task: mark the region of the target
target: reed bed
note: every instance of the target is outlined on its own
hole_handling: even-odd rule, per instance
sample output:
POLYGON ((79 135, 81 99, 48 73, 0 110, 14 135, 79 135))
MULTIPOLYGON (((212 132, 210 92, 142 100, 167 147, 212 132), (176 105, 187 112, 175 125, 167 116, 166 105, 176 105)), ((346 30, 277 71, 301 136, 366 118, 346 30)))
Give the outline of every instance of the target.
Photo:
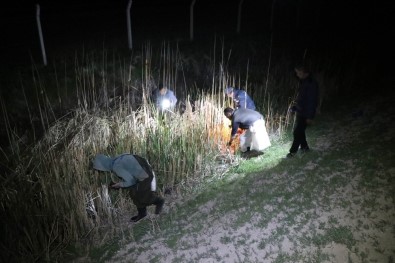
MULTIPOLYGON (((224 118, 223 109, 230 104, 223 92, 225 86, 241 83, 242 76, 227 72, 224 57, 231 57, 222 49, 220 58, 216 58, 216 51, 211 59, 214 64, 206 67, 212 68, 210 87, 198 88, 195 82, 188 79, 188 72, 195 72, 199 60, 184 56, 177 47, 164 43, 156 53, 149 43, 142 47, 142 54, 135 54, 127 61, 114 55, 110 57, 104 50, 99 56, 85 53, 74 58, 74 70, 64 68, 64 72, 75 71, 61 79, 57 70, 54 75, 57 93, 66 93, 66 88, 74 87, 74 94, 67 93, 74 101, 75 107, 62 116, 55 117, 55 108, 48 96, 45 80, 39 78, 39 69, 34 71, 38 118, 44 132, 42 136, 34 136, 34 144, 20 144, 20 138, 9 128, 9 139, 12 151, 6 159, 10 160, 9 172, 1 177, 1 187, 2 237, 0 246, 4 253, 3 258, 8 261, 55 261, 67 245, 83 240, 98 241, 108 240, 121 230, 126 234, 134 229, 121 229, 118 224, 134 210, 125 191, 108 191, 107 184, 116 178, 109 174, 99 174, 91 169, 91 162, 96 153, 103 153, 112 156, 123 153, 138 154, 148 159, 156 173, 160 193, 182 192, 184 188, 191 189, 206 177, 213 176, 218 163, 234 158, 234 149, 228 149, 225 145, 230 133, 228 121, 224 118), (150 94, 160 81, 176 89, 177 94, 182 94, 182 110, 159 115, 150 100, 150 94)), ((265 116, 269 133, 275 138, 279 138, 293 121, 287 110, 295 95, 288 88, 296 82, 289 76, 282 76, 280 67, 271 69, 269 76, 266 69, 259 69, 255 75, 263 75, 261 82, 253 83, 245 82, 245 88, 255 98, 258 108, 265 116)), ((72 104, 58 97, 60 104, 72 104)), ((247 69, 245 74, 254 74, 247 69)))
MULTIPOLYGON (((123 191, 109 192, 107 187, 112 175, 98 175, 89 168, 92 159, 97 152, 112 155, 129 152, 146 157, 151 163, 157 175, 159 188, 162 193, 170 189, 176 191, 187 182, 193 182, 209 170, 205 168, 213 165, 213 156, 218 154, 217 150, 222 138, 211 138, 210 133, 213 128, 221 123, 223 118, 221 100, 203 94, 195 99, 192 106, 189 101, 185 103, 185 111, 182 115, 178 112, 159 115, 150 103, 149 94, 153 88, 150 45, 146 45, 140 70, 141 78, 133 79, 135 66, 119 64, 118 72, 121 80, 111 81, 119 77, 112 74, 109 65, 104 58, 101 65, 92 62, 92 57, 87 56, 82 58, 83 62, 75 59, 76 108, 65 116, 52 121, 54 113, 48 102, 44 87, 45 82, 35 81, 40 122, 45 132, 38 142, 22 150, 10 131, 10 142, 19 147, 13 147, 12 158, 18 157, 17 165, 7 176, 3 177, 1 200, 4 224, 1 247, 6 249, 5 258, 11 261, 15 259, 28 261, 51 260, 68 244, 86 238, 97 240, 103 235, 102 228, 107 226, 104 236, 110 237, 116 232, 107 227, 116 225, 122 217, 134 209, 128 200, 128 195, 123 191), (122 85, 121 91, 109 85, 122 85)), ((163 61, 159 71, 159 78, 174 85, 179 71, 176 60, 177 52, 171 53, 165 46, 162 50, 163 61)))

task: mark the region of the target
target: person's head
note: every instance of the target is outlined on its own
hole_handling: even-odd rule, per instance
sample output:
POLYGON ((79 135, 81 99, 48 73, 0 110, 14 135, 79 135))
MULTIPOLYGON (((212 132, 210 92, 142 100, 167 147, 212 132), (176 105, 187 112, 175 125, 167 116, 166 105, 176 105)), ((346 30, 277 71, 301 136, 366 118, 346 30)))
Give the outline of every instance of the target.
POLYGON ((307 78, 310 74, 310 70, 304 65, 297 65, 295 68, 295 72, 298 78, 302 80, 307 78))
POLYGON ((234 88, 233 87, 229 87, 225 89, 225 94, 229 97, 233 97, 234 88))
POLYGON ((232 108, 228 107, 224 109, 224 115, 229 119, 231 119, 234 111, 232 108))
POLYGON ((167 87, 161 83, 162 84, 159 84, 158 88, 159 92, 161 95, 165 95, 167 91, 167 87))
POLYGON ((97 154, 94 160, 93 161, 93 169, 100 171, 104 171, 107 172, 111 171, 112 167, 112 158, 102 154, 97 154))

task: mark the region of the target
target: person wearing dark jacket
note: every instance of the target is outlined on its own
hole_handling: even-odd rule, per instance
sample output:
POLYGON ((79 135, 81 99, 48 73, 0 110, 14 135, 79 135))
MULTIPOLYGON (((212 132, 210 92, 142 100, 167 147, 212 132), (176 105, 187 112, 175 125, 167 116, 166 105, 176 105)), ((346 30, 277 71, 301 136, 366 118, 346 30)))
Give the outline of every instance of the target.
POLYGON ((226 88, 225 92, 228 97, 232 98, 233 102, 234 102, 235 108, 240 109, 238 108, 245 108, 253 110, 257 109, 253 101, 246 91, 239 89, 231 87, 227 87, 229 88, 226 88))
POLYGON ((318 84, 314 78, 311 75, 310 71, 304 66, 295 66, 295 72, 300 81, 299 86, 299 90, 295 105, 291 107, 291 112, 296 112, 296 124, 293 133, 293 142, 288 154, 287 153, 287 158, 292 158, 297 152, 300 148, 303 153, 310 150, 309 146, 306 140, 306 134, 305 132, 308 125, 311 124, 315 116, 318 103, 318 84))
POLYGON ((231 133, 231 137, 227 145, 230 146, 237 135, 237 131, 239 128, 247 130, 240 137, 240 150, 243 152, 247 152, 251 150, 262 151, 270 146, 271 146, 270 140, 268 134, 266 130, 265 122, 263 116, 259 112, 252 110, 243 108, 234 110, 234 109, 228 107, 224 111, 225 116, 231 121, 231 125, 232 129, 231 133))
POLYGON ((156 178, 153 170, 147 160, 137 155, 129 154, 125 153, 112 158, 102 154, 98 154, 93 161, 93 168, 100 171, 109 172, 113 172, 121 179, 119 182, 111 184, 110 188, 115 189, 124 188, 129 190, 130 196, 137 208, 138 214, 131 218, 131 222, 136 222, 143 218, 147 215, 147 206, 154 205, 156 206, 155 210, 155 214, 159 214, 161 211, 165 200, 161 197, 160 197, 156 191, 156 178))

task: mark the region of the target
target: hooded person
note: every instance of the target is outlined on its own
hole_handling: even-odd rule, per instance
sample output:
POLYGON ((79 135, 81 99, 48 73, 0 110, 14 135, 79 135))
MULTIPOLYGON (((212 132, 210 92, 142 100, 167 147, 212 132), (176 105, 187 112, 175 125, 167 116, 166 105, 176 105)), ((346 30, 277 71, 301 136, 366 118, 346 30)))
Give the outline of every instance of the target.
POLYGON ((263 116, 259 112, 252 110, 243 108, 234 110, 234 109, 227 107, 224 111, 225 116, 231 121, 231 138, 227 145, 231 145, 233 140, 236 138, 237 132, 239 128, 247 130, 242 134, 240 136, 240 149, 243 153, 251 150, 262 151, 267 148, 271 146, 270 140, 268 134, 266 130, 265 122, 263 116))
POLYGON ((161 197, 159 195, 156 190, 156 178, 153 170, 147 160, 137 155, 129 154, 125 153, 112 158, 102 154, 97 154, 93 162, 93 168, 96 170, 106 172, 113 172, 122 180, 117 183, 111 184, 110 188, 116 189, 123 188, 129 189, 130 196, 137 208, 138 214, 132 217, 131 221, 136 222, 143 218, 147 215, 147 206, 154 205, 156 206, 155 210, 155 214, 159 214, 163 207, 165 200, 161 197))
POLYGON ((246 91, 239 89, 231 87, 229 87, 225 89, 225 94, 233 100, 236 109, 237 108, 238 109, 245 108, 253 110, 257 109, 253 101, 246 91))

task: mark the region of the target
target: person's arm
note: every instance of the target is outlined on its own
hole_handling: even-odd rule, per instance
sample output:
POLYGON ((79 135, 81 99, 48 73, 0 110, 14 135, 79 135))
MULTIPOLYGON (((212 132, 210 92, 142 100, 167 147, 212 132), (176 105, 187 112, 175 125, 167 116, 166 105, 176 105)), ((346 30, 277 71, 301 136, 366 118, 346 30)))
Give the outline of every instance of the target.
POLYGON ((121 185, 122 182, 120 182, 110 185, 111 188, 118 189, 122 187, 122 183, 121 185))
POLYGON ((228 146, 230 146, 235 138, 236 138, 238 127, 239 129, 240 123, 236 122, 233 122, 232 120, 232 126, 231 137, 228 143, 228 146))
POLYGON ((123 168, 120 167, 116 169, 115 168, 114 172, 116 175, 122 179, 123 180, 113 185, 112 184, 112 188, 118 189, 119 188, 125 188, 130 187, 136 184, 137 182, 137 180, 135 176, 134 175, 135 171, 133 169, 129 169, 127 170, 123 168))
POLYGON ((309 121, 308 124, 311 123, 315 115, 317 106, 318 104, 318 86, 316 82, 312 81, 309 85, 307 90, 306 93, 305 104, 306 108, 305 109, 306 119, 309 121))
POLYGON ((125 188, 130 187, 136 184, 140 181, 148 177, 148 176, 142 168, 136 159, 131 155, 126 154, 122 156, 115 161, 113 165, 113 171, 118 177, 123 180, 111 186, 114 188, 125 188))
POLYGON ((239 108, 241 106, 240 103, 242 99, 242 96, 240 96, 240 91, 235 89, 233 92, 233 98, 234 106, 235 108, 239 108))
POLYGON ((171 105, 174 106, 176 105, 177 101, 177 99, 175 95, 174 96, 174 92, 169 90, 169 98, 171 102, 171 105))

